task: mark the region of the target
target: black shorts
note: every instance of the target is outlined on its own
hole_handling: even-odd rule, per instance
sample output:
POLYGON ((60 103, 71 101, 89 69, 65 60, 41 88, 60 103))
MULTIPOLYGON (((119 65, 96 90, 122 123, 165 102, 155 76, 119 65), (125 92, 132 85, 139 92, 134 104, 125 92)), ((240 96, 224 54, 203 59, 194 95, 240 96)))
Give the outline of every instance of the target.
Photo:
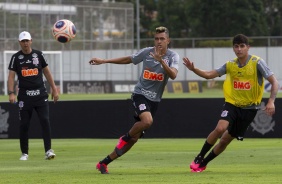
POLYGON ((34 108, 43 106, 47 106, 47 107, 49 106, 48 99, 48 95, 32 97, 28 97, 19 95, 17 98, 18 99, 18 103, 17 101, 20 110, 25 110, 32 111, 34 108))
POLYGON ((229 103, 225 103, 223 107, 223 108, 220 119, 221 119, 225 120, 229 122, 228 131, 231 136, 236 138, 239 140, 243 140, 245 132, 251 123, 254 119, 256 115, 258 110, 256 109, 243 109, 235 106, 229 103))
POLYGON ((144 96, 139 94, 135 94, 133 93, 131 97, 131 101, 132 100, 135 113, 134 119, 135 117, 135 122, 140 121, 139 115, 142 113, 147 111, 151 113, 152 117, 155 115, 158 107, 159 102, 154 102, 149 100, 145 97, 144 96))

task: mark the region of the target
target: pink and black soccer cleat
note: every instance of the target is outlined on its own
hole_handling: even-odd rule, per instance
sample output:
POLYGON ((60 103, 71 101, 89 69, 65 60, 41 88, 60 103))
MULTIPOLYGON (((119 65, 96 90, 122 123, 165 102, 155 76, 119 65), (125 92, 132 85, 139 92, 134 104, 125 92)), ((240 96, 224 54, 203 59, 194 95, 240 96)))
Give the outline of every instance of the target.
POLYGON ((203 160, 201 156, 197 156, 191 163, 190 165, 190 169, 197 169, 202 161, 203 160))
POLYGON ((102 163, 98 162, 96 166, 96 169, 100 171, 102 175, 103 174, 109 174, 108 171, 107 165, 102 163))
POLYGON ((191 172, 203 172, 206 168, 206 166, 202 166, 204 167, 199 167, 195 169, 191 169, 191 172))

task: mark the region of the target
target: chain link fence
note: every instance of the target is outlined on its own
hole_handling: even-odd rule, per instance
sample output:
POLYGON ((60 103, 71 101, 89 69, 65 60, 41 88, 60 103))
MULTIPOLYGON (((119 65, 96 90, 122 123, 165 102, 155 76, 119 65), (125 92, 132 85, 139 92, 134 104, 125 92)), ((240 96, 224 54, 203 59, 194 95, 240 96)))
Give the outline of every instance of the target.
POLYGON ((19 33, 25 30, 31 33, 33 40, 33 47, 42 50, 86 50, 109 49, 125 49, 134 47, 134 11, 133 4, 129 3, 111 3, 80 1, 67 1, 72 4, 56 4, 61 1, 48 1, 30 0, 28 1, 18 0, 10 1, 0 2, 0 25, 1 29, 0 36, 0 50, 19 50, 18 37, 19 33), (55 41, 52 35, 51 29, 55 22, 61 19, 69 19, 75 24, 77 31, 76 37, 72 42, 64 44, 55 41))

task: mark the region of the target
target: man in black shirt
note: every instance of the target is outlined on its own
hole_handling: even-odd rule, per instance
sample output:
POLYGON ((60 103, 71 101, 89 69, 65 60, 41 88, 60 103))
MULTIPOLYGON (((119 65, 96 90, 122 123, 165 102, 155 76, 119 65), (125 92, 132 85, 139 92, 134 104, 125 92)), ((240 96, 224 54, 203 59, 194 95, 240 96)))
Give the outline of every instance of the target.
POLYGON ((33 109, 37 112, 40 122, 42 129, 43 138, 44 142, 45 154, 45 159, 51 160, 56 156, 54 152, 51 148, 51 131, 49 119, 49 112, 48 95, 43 79, 43 73, 47 80, 50 85, 52 92, 52 99, 56 102, 59 98, 58 94, 52 75, 50 71, 46 60, 42 52, 31 48, 32 40, 31 36, 29 32, 24 31, 19 34, 19 43, 21 47, 21 50, 14 54, 11 58, 9 66, 8 87, 8 91, 9 99, 10 103, 16 103, 16 98, 14 88, 14 83, 16 74, 18 78, 18 92, 17 101, 19 108, 20 130, 20 146, 22 154, 19 160, 28 160, 28 132, 32 115, 33 109))

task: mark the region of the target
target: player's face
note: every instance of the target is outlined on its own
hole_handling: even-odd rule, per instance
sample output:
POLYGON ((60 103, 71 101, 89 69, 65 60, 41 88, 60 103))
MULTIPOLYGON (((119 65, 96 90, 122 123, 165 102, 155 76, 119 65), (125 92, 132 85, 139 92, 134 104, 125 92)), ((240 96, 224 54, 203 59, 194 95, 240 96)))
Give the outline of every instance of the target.
POLYGON ((23 52, 26 53, 24 52, 29 52, 31 48, 32 40, 21 40, 23 41, 19 41, 19 43, 23 52))
POLYGON ((156 33, 154 39, 155 47, 159 49, 167 49, 168 45, 170 42, 170 41, 166 33, 164 32, 162 33, 156 33))
POLYGON ((247 45, 242 43, 240 44, 234 44, 233 47, 234 52, 239 59, 242 58, 244 58, 248 56, 249 45, 247 45))

